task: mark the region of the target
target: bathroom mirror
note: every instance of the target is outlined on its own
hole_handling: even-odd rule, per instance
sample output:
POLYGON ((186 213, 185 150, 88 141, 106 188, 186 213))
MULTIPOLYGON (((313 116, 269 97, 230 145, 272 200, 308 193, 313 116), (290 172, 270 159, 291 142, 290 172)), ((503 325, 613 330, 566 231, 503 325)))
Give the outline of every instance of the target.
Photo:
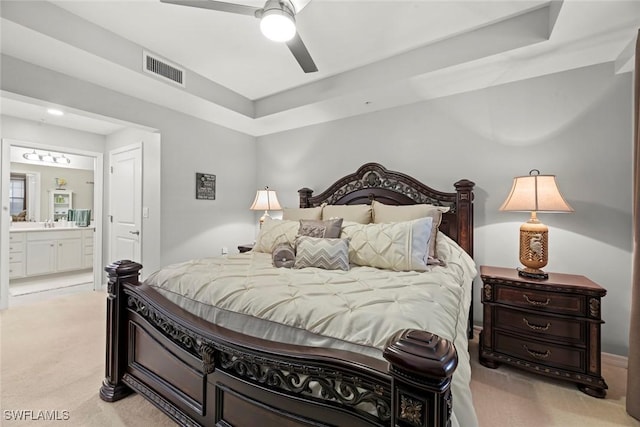
POLYGON ((43 150, 11 146, 11 154, 10 173, 11 177, 10 198, 10 206, 12 221, 18 222, 27 221, 43 222, 54 218, 56 190, 67 190, 72 192, 73 202, 71 208, 78 209, 90 209, 93 213, 94 183, 94 170, 93 159, 83 156, 75 156, 58 152, 53 153, 43 150), (52 158, 65 160, 55 164, 52 158))

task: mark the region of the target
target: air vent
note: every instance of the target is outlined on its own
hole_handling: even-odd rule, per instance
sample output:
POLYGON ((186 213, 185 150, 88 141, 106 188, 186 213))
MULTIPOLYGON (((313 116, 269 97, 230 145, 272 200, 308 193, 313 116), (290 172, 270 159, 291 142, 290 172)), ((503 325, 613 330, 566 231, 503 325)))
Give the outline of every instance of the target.
POLYGON ((144 71, 162 78, 164 80, 168 80, 175 84, 185 87, 184 76, 184 69, 180 68, 157 56, 143 51, 143 67, 144 71))

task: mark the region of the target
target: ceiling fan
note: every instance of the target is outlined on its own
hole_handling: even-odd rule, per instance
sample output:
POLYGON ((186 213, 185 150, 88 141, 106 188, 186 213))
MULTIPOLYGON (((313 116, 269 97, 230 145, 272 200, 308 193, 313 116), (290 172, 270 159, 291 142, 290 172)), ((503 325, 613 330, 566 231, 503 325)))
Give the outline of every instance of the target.
POLYGON ((263 8, 258 8, 253 6, 237 4, 213 0, 159 0, 163 3, 194 7, 253 16, 260 19, 260 28, 264 35, 274 41, 285 42, 305 73, 310 73, 318 70, 310 54, 296 30, 295 17, 311 0, 267 0, 263 8))

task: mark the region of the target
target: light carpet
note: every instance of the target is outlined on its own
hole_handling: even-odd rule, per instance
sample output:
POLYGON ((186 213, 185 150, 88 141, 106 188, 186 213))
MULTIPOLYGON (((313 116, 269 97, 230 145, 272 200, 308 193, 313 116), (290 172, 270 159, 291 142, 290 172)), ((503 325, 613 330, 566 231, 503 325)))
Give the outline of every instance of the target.
MULTIPOLYGON (((13 307, 0 313, 0 407, 2 411, 0 422, 3 426, 32 426, 61 425, 68 426, 174 426, 174 422, 137 394, 113 403, 102 402, 98 394, 104 374, 105 348, 105 293, 86 291, 13 307), (38 411, 56 411, 59 418, 69 417, 67 421, 18 421, 11 419, 21 411, 32 411, 33 416, 38 416, 38 411)), ((586 427, 631 426, 640 427, 640 422, 627 415, 624 408, 625 400, 626 369, 605 364, 602 372, 609 386, 607 399, 595 399, 580 392, 572 384, 536 376, 505 365, 495 370, 482 367, 477 361, 478 337, 469 343, 472 359, 472 387, 474 402, 481 427, 562 427, 575 426, 586 427)))

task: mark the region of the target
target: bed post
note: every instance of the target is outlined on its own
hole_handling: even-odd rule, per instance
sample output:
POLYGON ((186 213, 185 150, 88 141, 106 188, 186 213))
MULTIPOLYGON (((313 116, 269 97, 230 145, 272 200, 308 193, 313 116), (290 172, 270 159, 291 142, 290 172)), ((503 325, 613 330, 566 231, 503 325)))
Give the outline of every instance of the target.
POLYGON ((473 190, 475 183, 464 178, 463 180, 457 181, 454 185, 456 189, 457 196, 456 204, 458 239, 458 244, 473 258, 473 190))
POLYGON ((130 394, 132 390, 122 382, 127 363, 127 327, 126 316, 127 304, 123 289, 123 284, 128 283, 133 285, 138 284, 139 274, 142 265, 128 260, 114 262, 105 268, 109 278, 107 292, 106 329, 106 359, 105 376, 100 392, 101 399, 108 402, 114 402, 130 394))
POLYGON ((309 199, 312 195, 314 191, 306 187, 299 190, 298 190, 300 202, 299 200, 299 207, 302 208, 309 208, 309 199))
MULTIPOLYGON (((473 190, 475 183, 466 179, 462 179, 454 184, 457 193, 456 200, 456 212, 458 235, 458 243, 472 258, 474 251, 474 234, 473 203, 474 195, 473 190)), ((471 302, 469 309, 467 335, 469 339, 473 339, 473 328, 474 314, 473 310, 474 306, 473 297, 473 282, 471 286, 472 291, 471 302)))
POLYGON ((452 375, 457 365, 457 353, 452 343, 428 332, 416 330, 401 330, 391 338, 383 354, 385 359, 390 363, 389 371, 392 377, 392 413, 391 426, 400 426, 429 427, 433 426, 444 427, 450 426, 450 421, 452 410, 452 398, 450 388, 452 375))

